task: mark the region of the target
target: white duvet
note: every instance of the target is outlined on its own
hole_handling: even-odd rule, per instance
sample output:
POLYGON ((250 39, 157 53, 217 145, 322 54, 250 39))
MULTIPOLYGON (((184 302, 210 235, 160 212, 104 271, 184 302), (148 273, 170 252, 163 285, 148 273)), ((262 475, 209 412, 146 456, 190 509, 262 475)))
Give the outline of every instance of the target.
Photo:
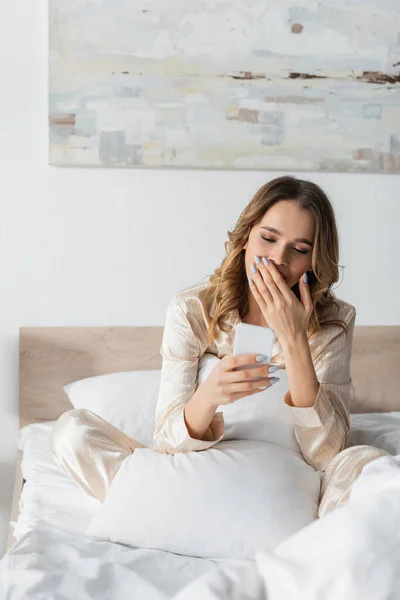
POLYGON ((400 596, 400 461, 397 419, 392 422, 391 436, 397 455, 376 459, 367 465, 354 485, 347 504, 308 526, 281 544, 272 552, 259 553, 255 561, 216 561, 187 557, 161 551, 133 548, 109 542, 94 541, 83 534, 85 526, 98 506, 97 501, 89 498, 67 479, 45 452, 46 426, 42 426, 41 443, 26 440, 25 455, 31 457, 24 465, 24 474, 28 479, 24 487, 22 514, 15 530, 18 541, 0 562, 0 600, 106 600, 156 599, 195 600, 301 600, 397 600, 400 596), (59 491, 51 490, 43 477, 48 475, 50 466, 59 491))

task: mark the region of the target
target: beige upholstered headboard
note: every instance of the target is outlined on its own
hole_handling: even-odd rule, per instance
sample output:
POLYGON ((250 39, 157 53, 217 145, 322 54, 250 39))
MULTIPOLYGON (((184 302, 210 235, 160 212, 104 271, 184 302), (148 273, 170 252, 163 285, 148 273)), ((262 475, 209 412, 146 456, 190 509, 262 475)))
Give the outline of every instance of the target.
POLYGON ((400 326, 355 326, 351 367, 351 374, 355 389, 355 401, 351 409, 352 413, 400 411, 400 326))
MULTIPOLYGON (((111 327, 77 328, 65 327, 41 328, 21 328, 20 336, 20 427, 32 423, 57 419, 64 412, 72 407, 62 389, 65 384, 87 377, 120 371, 150 369, 159 369, 161 365, 160 349, 163 327, 111 327)), ((355 329, 351 370, 357 396, 351 412, 370 412, 400 410, 400 327, 371 327, 359 326, 355 329)))

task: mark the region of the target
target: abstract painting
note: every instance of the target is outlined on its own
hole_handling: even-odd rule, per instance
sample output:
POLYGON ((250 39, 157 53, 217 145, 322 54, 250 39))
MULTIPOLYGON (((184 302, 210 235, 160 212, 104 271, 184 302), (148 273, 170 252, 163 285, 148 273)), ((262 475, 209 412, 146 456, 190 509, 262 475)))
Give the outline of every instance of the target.
POLYGON ((51 165, 97 167, 307 170, 400 173, 400 0, 390 0, 200 0, 50 0, 50 41, 49 156, 51 165))

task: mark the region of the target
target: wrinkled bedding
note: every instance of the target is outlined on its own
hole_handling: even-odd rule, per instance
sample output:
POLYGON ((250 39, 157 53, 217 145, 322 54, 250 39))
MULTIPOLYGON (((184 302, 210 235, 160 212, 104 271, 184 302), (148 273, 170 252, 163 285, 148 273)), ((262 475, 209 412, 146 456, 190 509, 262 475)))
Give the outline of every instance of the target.
MULTIPOLYGON (((209 560, 97 541, 84 535, 85 527, 99 505, 97 501, 88 497, 59 469, 46 449, 46 441, 51 424, 41 424, 38 435, 27 437, 21 445, 24 449, 23 475, 26 480, 22 497, 22 511, 18 522, 14 526, 17 542, 0 562, 0 598, 6 600, 73 600, 131 599, 218 600, 290 600, 294 599, 315 600, 396 600, 400 594, 400 431, 397 426, 398 420, 391 419, 389 434, 387 428, 379 430, 379 436, 388 435, 396 455, 381 457, 366 465, 353 487, 348 503, 287 539, 273 551, 258 554, 255 561, 209 560)), ((372 429, 365 428, 355 443, 372 443, 372 429)))
POLYGON ((400 455, 378 458, 367 465, 354 485, 348 503, 308 526, 284 542, 273 551, 257 554, 256 562, 208 561, 151 550, 134 549, 108 542, 98 542, 79 534, 75 534, 42 525, 25 533, 0 562, 0 597, 9 600, 75 599, 86 600, 102 599, 125 600, 136 598, 143 600, 193 600, 200 599, 227 600, 292 600, 296 599, 313 600, 396 600, 400 595, 400 455))

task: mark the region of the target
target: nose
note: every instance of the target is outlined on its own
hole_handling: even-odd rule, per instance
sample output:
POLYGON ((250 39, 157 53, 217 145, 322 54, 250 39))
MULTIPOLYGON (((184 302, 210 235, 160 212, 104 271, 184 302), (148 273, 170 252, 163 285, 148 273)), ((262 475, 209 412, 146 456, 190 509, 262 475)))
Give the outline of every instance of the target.
POLYGON ((269 257, 267 258, 278 267, 282 266, 287 267, 288 263, 286 254, 284 250, 278 250, 274 252, 271 252, 269 257))

